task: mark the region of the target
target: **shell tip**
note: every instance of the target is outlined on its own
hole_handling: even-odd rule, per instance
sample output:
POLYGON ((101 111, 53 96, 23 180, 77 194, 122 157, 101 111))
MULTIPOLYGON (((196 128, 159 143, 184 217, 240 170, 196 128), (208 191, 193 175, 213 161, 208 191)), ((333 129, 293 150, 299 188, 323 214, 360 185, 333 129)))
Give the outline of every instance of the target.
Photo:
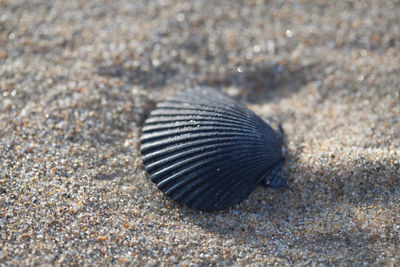
POLYGON ((283 188, 287 187, 287 180, 281 176, 283 161, 277 165, 264 177, 263 182, 262 184, 267 187, 270 187, 276 189, 283 188))
POLYGON ((281 122, 278 127, 278 138, 280 139, 281 143, 285 143, 285 135, 284 131, 282 127, 282 126, 281 122))
POLYGON ((270 187, 276 189, 284 188, 287 187, 287 180, 283 178, 279 175, 275 175, 268 183, 265 183, 266 188, 267 187, 270 187))

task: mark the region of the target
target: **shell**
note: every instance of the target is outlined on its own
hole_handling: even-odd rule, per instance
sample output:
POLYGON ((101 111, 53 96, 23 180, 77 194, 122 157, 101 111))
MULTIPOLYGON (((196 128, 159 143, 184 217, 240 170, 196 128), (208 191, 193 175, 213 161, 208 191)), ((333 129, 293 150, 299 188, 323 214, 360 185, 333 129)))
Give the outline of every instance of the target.
POLYGON ((159 103, 147 119, 142 130, 141 147, 145 169, 159 189, 176 201, 189 207, 205 211, 214 211, 226 209, 246 199, 260 182, 273 187, 285 185, 279 175, 284 159, 282 134, 276 132, 265 122, 248 109, 231 98, 211 88, 197 87, 168 98, 165 102, 159 103))

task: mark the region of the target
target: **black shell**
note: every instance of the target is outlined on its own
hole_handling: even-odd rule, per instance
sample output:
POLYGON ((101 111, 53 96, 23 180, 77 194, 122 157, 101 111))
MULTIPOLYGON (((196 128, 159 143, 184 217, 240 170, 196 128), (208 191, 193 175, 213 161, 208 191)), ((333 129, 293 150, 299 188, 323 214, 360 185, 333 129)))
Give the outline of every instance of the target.
POLYGON ((265 122, 245 107, 229 97, 213 89, 201 87, 197 87, 178 94, 169 98, 164 102, 158 104, 156 109, 152 111, 143 128, 141 140, 141 151, 145 168, 153 181, 159 189, 176 201, 189 207, 207 211, 216 211, 230 207, 246 199, 260 182, 270 183, 277 188, 284 180, 280 179, 279 175, 284 158, 281 136, 277 133, 265 122))

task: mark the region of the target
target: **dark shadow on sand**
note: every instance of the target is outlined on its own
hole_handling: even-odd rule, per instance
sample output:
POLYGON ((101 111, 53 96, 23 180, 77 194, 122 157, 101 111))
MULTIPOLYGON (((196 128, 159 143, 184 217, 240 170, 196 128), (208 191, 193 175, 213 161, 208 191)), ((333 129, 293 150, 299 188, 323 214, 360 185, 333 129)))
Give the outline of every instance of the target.
MULTIPOLYGON (((315 177, 315 170, 304 168, 300 171, 302 179, 297 181, 296 173, 289 173, 289 185, 291 189, 273 190, 260 186, 250 195, 249 199, 226 211, 208 213, 191 210, 181 207, 183 217, 207 231, 217 234, 226 239, 234 239, 238 242, 257 247, 267 239, 265 235, 273 234, 274 238, 286 243, 288 249, 298 247, 308 247, 312 252, 327 251, 321 247, 328 247, 332 249, 339 247, 351 253, 362 254, 368 262, 372 262, 376 259, 377 253, 372 245, 387 242, 399 245, 395 237, 388 237, 393 229, 386 230, 390 233, 384 237, 368 231, 357 224, 349 230, 348 225, 358 220, 352 212, 354 208, 367 205, 387 206, 393 204, 393 196, 400 196, 400 180, 391 177, 397 177, 399 166, 392 165, 388 162, 378 164, 366 161, 365 166, 353 170, 358 176, 352 176, 352 171, 348 171, 348 176, 339 177, 336 171, 331 169, 319 170, 316 177, 320 176, 320 181, 310 181, 308 177, 315 177), (331 232, 329 225, 339 225, 339 232, 331 232), (322 224, 315 228, 304 228, 300 225, 322 224), (336 221, 339 216, 341 222, 336 221), (293 238, 288 237, 293 234, 293 238), (368 249, 364 248, 369 245, 368 249)), ((295 159, 289 159, 287 164, 298 164, 295 159)), ((337 263, 345 262, 345 259, 337 259, 337 263)))
POLYGON ((110 65, 102 66, 98 68, 98 75, 114 78, 119 78, 124 79, 128 82, 135 85, 139 85, 151 87, 160 87, 165 86, 168 80, 178 74, 177 70, 172 67, 168 64, 160 64, 159 66, 141 67, 126 67, 121 63, 117 63, 110 65))
POLYGON ((226 76, 213 78, 200 82, 200 85, 204 85, 216 88, 223 88, 233 86, 243 89, 246 95, 246 100, 252 103, 265 103, 271 101, 277 97, 284 97, 299 90, 308 83, 313 81, 323 79, 325 74, 324 70, 329 64, 325 64, 315 63, 307 65, 301 65, 296 62, 286 62, 267 65, 254 65, 247 67, 243 67, 240 73, 236 71, 226 76))

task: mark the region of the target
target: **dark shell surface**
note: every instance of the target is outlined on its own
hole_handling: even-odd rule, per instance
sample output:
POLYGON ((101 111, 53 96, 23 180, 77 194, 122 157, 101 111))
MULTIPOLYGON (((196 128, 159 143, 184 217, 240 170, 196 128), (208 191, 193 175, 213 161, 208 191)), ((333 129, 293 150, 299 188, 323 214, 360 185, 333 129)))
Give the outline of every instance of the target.
POLYGON ((159 189, 176 201, 191 208, 207 211, 214 211, 226 209, 246 199, 259 183, 278 185, 283 181, 279 176, 284 158, 281 135, 273 130, 269 125, 244 106, 233 99, 215 90, 209 88, 199 87, 191 89, 168 98, 165 102, 159 103, 147 119, 142 130, 141 147, 145 169, 159 189))

